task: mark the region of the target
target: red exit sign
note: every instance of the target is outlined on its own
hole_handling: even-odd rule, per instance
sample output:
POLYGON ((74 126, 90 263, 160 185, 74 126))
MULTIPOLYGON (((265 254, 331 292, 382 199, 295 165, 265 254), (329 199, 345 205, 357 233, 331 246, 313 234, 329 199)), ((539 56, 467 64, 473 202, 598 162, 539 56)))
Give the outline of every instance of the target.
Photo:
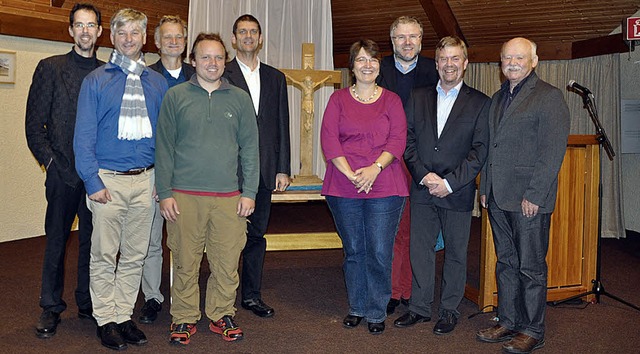
POLYGON ((631 18, 627 18, 627 40, 640 40, 640 17, 629 17, 631 18))

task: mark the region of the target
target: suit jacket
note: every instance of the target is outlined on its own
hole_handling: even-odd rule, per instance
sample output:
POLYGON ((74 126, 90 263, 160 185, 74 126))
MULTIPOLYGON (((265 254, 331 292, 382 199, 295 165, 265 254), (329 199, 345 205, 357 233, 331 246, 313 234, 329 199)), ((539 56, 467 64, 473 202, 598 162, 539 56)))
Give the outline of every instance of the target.
MULTIPOLYGON (((413 88, 424 87, 428 87, 437 84, 439 78, 436 69, 434 60, 423 56, 419 56, 415 70, 416 70, 416 77, 414 83, 413 88)), ((379 75, 376 80, 377 84, 382 87, 397 93, 397 71, 395 64, 394 55, 392 54, 383 58, 381 62, 380 71, 379 75)))
POLYGON ((533 71, 500 119, 500 111, 509 88, 509 81, 505 82, 499 91, 493 94, 489 117, 490 137, 490 149, 487 163, 482 173, 480 193, 487 196, 493 193, 493 198, 500 209, 513 212, 521 212, 521 203, 524 197, 530 202, 539 206, 539 213, 551 213, 554 209, 557 191, 557 176, 566 151, 566 145, 570 127, 570 116, 568 108, 560 90, 538 78, 533 71))
MULTIPOLYGON (((185 81, 189 81, 191 77, 195 72, 195 68, 191 65, 183 61, 181 67, 182 71, 180 72, 184 73, 185 81)), ((157 62, 151 65, 149 65, 149 69, 150 68, 164 76, 164 71, 165 69, 160 59, 157 62)))
MULTIPOLYGON (((40 61, 34 73, 27 101, 25 124, 27 143, 34 156, 41 165, 45 167, 51 162, 50 168, 55 169, 62 180, 68 185, 75 187, 82 182, 76 172, 73 148, 73 139, 75 127, 78 96, 84 76, 79 72, 77 64, 74 60, 74 54, 73 50, 67 54, 50 57, 40 61)), ((95 59, 95 69, 105 63, 95 59)))
POLYGON ((410 197, 413 202, 432 204, 447 209, 458 211, 469 211, 473 209, 475 194, 475 178, 481 170, 486 160, 489 139, 488 120, 490 101, 489 97, 463 83, 459 93, 440 136, 437 135, 437 92, 435 86, 414 89, 405 108, 408 123, 407 146, 404 156, 407 167, 413 178, 410 197), (418 184, 428 172, 433 172, 448 182, 453 192, 444 198, 435 197, 430 194, 427 187, 418 184))
MULTIPOLYGON (((259 136, 260 174, 260 186, 273 190, 275 186, 275 177, 277 173, 284 173, 290 175, 290 151, 289 116, 286 82, 284 74, 278 70, 266 64, 261 62, 259 71, 260 75, 260 102, 257 117, 259 136)), ((223 76, 227 78, 229 82, 250 94, 248 86, 236 58, 226 64, 223 76)))

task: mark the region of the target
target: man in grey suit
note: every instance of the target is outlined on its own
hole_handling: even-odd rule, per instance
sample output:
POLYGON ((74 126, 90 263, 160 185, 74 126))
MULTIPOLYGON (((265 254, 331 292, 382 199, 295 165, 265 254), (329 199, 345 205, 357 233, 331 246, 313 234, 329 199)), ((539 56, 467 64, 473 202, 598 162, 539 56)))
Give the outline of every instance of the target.
POLYGON ((462 79, 468 63, 466 44, 459 37, 446 37, 441 39, 436 48, 436 66, 440 78, 436 86, 414 89, 405 108, 408 123, 407 146, 404 157, 413 179, 410 196, 411 212, 410 256, 413 273, 412 284, 412 295, 408 311, 394 322, 395 327, 409 327, 417 323, 430 321, 435 285, 435 247, 438 235, 442 231, 446 250, 443 270, 441 300, 439 311, 439 319, 432 331, 436 334, 445 334, 454 330, 460 313, 456 310, 463 297, 466 280, 466 258, 476 186, 475 179, 485 162, 489 137, 488 126, 489 97, 465 84, 462 79))
POLYGON ((565 153, 570 124, 569 110, 560 90, 539 79, 534 70, 538 62, 535 43, 524 38, 514 38, 503 45, 501 53, 501 68, 507 80, 493 97, 489 115, 490 139, 488 161, 482 172, 480 192, 482 206, 488 209, 497 258, 496 275, 498 290, 498 324, 475 334, 478 340, 491 343, 504 341, 503 350, 510 353, 528 353, 544 346, 547 281, 547 266, 545 260, 548 248, 551 214, 554 209, 557 191, 557 177, 565 153))
POLYGON ((289 116, 285 74, 259 60, 258 52, 263 42, 261 27, 258 21, 254 16, 246 14, 239 17, 233 25, 232 42, 237 51, 236 57, 226 65, 224 76, 229 82, 250 94, 256 113, 259 133, 260 179, 258 192, 256 196, 254 213, 248 217, 247 234, 247 242, 242 254, 242 268, 241 281, 242 307, 261 317, 272 317, 275 310, 262 301, 261 287, 263 266, 266 249, 265 235, 270 215, 272 190, 283 191, 290 185, 290 151, 289 116))

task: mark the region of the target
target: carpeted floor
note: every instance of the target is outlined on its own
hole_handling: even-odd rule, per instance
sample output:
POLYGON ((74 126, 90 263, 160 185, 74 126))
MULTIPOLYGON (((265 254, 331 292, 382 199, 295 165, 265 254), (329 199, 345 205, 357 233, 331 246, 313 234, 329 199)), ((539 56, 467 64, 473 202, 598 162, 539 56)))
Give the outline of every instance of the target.
MULTIPOLYGON (((130 346, 128 351, 138 353, 175 353, 179 352, 208 353, 221 352, 244 353, 500 353, 500 344, 485 344, 475 340, 475 331, 493 325, 491 313, 468 318, 479 310, 476 305, 464 299, 459 309, 463 316, 454 332, 443 337, 432 334, 434 322, 421 324, 405 329, 394 328, 391 322, 406 310, 402 305, 387 321, 387 330, 380 336, 369 335, 365 325, 350 330, 342 328, 342 319, 347 312, 346 297, 341 266, 342 250, 269 252, 266 257, 263 291, 263 299, 276 309, 276 316, 268 319, 259 318, 238 306, 236 320, 245 332, 245 340, 235 343, 227 343, 208 330, 205 318, 201 321, 191 343, 185 347, 168 345, 170 318, 168 300, 163 305, 163 309, 155 324, 138 326, 147 334, 150 343, 141 347, 130 346)), ((75 279, 72 265, 76 262, 77 246, 75 239, 69 244, 65 297, 69 307, 63 314, 56 336, 46 340, 37 339, 33 331, 41 310, 38 306, 41 264, 45 242, 44 237, 0 243, 0 297, 0 320, 3 328, 0 334, 0 353, 107 353, 111 351, 101 346, 92 322, 78 319, 73 295, 75 279)), ((547 308, 547 346, 538 353, 640 353, 640 313, 604 295, 599 304, 570 305, 547 308)), ((626 240, 602 240, 602 281, 608 292, 640 306, 640 234, 631 232, 626 240)), ((297 227, 333 228, 325 219, 328 212, 321 205, 297 227)), ((291 206, 275 206, 273 228, 279 232, 289 227, 274 219, 296 212, 291 206)), ((471 275, 477 266, 477 235, 472 235, 469 264, 471 275)), ((164 263, 162 293, 169 298, 168 262, 164 263)), ((133 317, 136 322, 143 301, 140 297, 133 317)), ((202 270, 200 283, 203 290, 208 271, 202 270)))

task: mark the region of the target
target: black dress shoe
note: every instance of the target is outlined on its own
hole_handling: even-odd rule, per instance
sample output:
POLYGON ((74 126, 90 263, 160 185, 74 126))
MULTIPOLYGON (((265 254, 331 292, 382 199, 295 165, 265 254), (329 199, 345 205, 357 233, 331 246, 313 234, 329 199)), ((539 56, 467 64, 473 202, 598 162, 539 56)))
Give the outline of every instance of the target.
POLYGON ((343 322, 343 326, 346 328, 354 328, 359 325, 359 324, 363 318, 363 317, 351 315, 347 315, 344 319, 343 322))
POLYGON ((245 309, 250 310, 256 315, 260 317, 272 317, 275 313, 274 309, 269 306, 263 302, 261 298, 246 300, 242 301, 241 306, 245 309))
POLYGON ((87 309, 78 309, 78 317, 81 319, 88 319, 95 320, 93 317, 92 312, 93 312, 91 307, 87 309))
POLYGON ((145 335, 135 324, 131 319, 127 321, 117 325, 123 338, 126 343, 137 345, 142 345, 147 343, 147 339, 145 335))
POLYGON ((146 301, 142 309, 141 310, 141 314, 139 318, 140 323, 147 324, 151 324, 157 319, 158 313, 162 308, 161 304, 158 300, 154 299, 149 299, 151 300, 146 301))
POLYGON ((388 301, 387 308, 386 310, 388 316, 394 313, 396 309, 396 307, 400 305, 400 300, 392 298, 388 301))
POLYGON ((115 350, 123 350, 127 349, 127 345, 121 334, 119 327, 115 322, 110 322, 102 326, 98 326, 97 331, 97 335, 101 340, 101 344, 106 347, 115 350))
POLYGON ((433 332, 438 335, 441 335, 449 333, 454 330, 457 323, 457 319, 454 314, 449 312, 441 316, 440 318, 434 327, 433 332))
POLYGON ((429 317, 423 316, 411 311, 409 311, 394 321, 394 326, 402 328, 409 327, 414 325, 417 323, 428 322, 432 319, 429 317))
POLYGON ((368 329, 370 334, 375 334, 373 335, 381 334, 384 332, 385 328, 385 324, 384 322, 378 323, 373 323, 369 322, 368 325, 368 329))
POLYGON ((57 326, 60 322, 60 314, 52 311, 44 310, 40 316, 38 324, 36 328, 36 334, 38 338, 46 339, 51 337, 56 334, 57 326))

